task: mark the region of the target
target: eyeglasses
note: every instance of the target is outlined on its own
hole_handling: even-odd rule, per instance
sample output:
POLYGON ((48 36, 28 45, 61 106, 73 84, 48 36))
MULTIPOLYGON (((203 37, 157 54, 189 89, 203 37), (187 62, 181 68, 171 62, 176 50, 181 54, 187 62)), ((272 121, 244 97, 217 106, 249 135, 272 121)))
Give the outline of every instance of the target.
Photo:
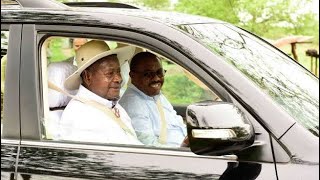
POLYGON ((132 71, 134 72, 143 74, 144 77, 149 78, 151 79, 155 77, 156 75, 160 78, 164 77, 166 72, 168 71, 166 70, 165 70, 161 68, 162 69, 160 69, 156 71, 145 71, 147 72, 132 71))

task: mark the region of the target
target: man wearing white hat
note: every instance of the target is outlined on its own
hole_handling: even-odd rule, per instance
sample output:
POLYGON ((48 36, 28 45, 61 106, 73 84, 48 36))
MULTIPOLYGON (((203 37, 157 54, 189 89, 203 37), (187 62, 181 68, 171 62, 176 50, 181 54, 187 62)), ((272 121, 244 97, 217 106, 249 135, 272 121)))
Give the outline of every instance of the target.
POLYGON ((118 103, 119 95, 122 79, 120 72, 120 62, 123 62, 131 58, 134 52, 134 48, 129 46, 118 48, 111 51, 107 44, 102 41, 92 40, 80 47, 76 53, 76 60, 78 68, 73 74, 66 79, 64 86, 70 90, 79 89, 78 93, 70 102, 65 109, 62 115, 61 121, 59 125, 59 139, 64 140, 106 143, 135 144, 142 144, 138 141, 132 126, 130 118, 122 107, 118 103))

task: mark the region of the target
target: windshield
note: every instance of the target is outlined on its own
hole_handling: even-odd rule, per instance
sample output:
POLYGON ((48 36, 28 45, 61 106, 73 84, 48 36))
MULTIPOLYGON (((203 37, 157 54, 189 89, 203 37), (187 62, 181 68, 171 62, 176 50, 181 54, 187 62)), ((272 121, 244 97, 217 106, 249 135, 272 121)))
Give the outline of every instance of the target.
POLYGON ((223 56, 225 60, 243 73, 248 78, 259 87, 275 101, 278 105, 284 109, 298 122, 315 135, 319 137, 319 79, 314 76, 308 71, 300 66, 291 59, 281 53, 271 46, 250 34, 244 31, 237 29, 226 24, 194 24, 190 25, 183 25, 177 26, 182 30, 193 36, 216 54, 223 56))

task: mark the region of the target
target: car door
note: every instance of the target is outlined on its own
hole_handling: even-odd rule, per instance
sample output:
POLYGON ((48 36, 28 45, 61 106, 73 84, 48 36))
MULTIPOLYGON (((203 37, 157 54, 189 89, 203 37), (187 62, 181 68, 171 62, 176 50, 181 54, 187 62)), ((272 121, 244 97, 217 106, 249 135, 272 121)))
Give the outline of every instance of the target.
MULTIPOLYGON (((62 142, 43 139, 44 123, 43 125, 45 100, 44 96, 45 88, 43 62, 41 58, 41 47, 46 37, 54 35, 59 36, 79 36, 89 38, 97 38, 123 41, 139 45, 154 51, 176 61, 180 65, 194 73, 197 77, 201 76, 205 84, 216 85, 216 91, 223 95, 225 99, 230 99, 230 94, 199 66, 197 54, 185 53, 182 41, 195 43, 192 39, 168 27, 170 33, 153 36, 140 29, 128 30, 122 30, 115 27, 109 28, 108 27, 51 25, 37 25, 29 24, 23 26, 21 57, 25 57, 21 65, 21 72, 20 91, 21 117, 21 134, 22 138, 17 171, 21 174, 27 174, 36 179, 45 176, 49 179, 68 179, 79 178, 88 179, 92 178, 101 179, 120 179, 124 178, 141 179, 229 179, 236 176, 248 179, 276 179, 275 165, 273 157, 284 152, 270 134, 248 113, 246 113, 255 126, 258 141, 262 142, 264 146, 258 146, 255 150, 244 153, 240 158, 234 155, 228 156, 208 156, 196 155, 188 149, 156 148, 124 145, 106 144, 98 144, 83 142, 62 142), (178 44, 170 44, 160 39, 167 38, 178 44), (274 142, 274 147, 276 154, 272 154, 271 142, 274 142)), ((194 47, 199 54, 207 53, 204 47, 200 49, 198 45, 194 47)), ((166 28, 152 27, 149 31, 166 28)))
POLYGON ((1 80, 1 179, 12 179, 16 176, 15 171, 16 171, 20 140, 20 115, 19 92, 19 79, 20 75, 19 71, 20 67, 20 52, 21 36, 22 24, 1 24, 1 75, 2 73, 1 80))

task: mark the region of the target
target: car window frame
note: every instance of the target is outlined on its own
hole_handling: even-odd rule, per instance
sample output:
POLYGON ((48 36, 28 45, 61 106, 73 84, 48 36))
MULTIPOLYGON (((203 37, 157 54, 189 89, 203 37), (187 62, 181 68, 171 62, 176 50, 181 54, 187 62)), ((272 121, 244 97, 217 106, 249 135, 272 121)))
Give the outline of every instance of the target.
POLYGON ((21 60, 20 57, 21 53, 20 44, 21 44, 22 24, 1 24, 1 31, 9 31, 9 35, 7 55, 6 75, 5 80, 5 90, 3 102, 3 130, 1 138, 1 141, 5 141, 8 140, 14 144, 18 144, 20 140, 21 136, 20 132, 20 99, 19 101, 20 95, 20 88, 19 84, 20 80, 20 64, 21 60))
MULTIPOLYGON (((121 41, 126 42, 126 40, 138 45, 144 46, 152 50, 156 48, 146 44, 142 44, 129 37, 136 37, 128 34, 130 33, 134 33, 122 30, 118 30, 110 29, 108 30, 104 28, 92 27, 59 26, 59 27, 52 25, 36 25, 33 27, 29 25, 32 30, 32 28, 40 33, 35 33, 37 45, 34 45, 38 48, 29 49, 29 51, 37 51, 36 59, 37 68, 41 67, 39 57, 41 56, 39 50, 44 40, 48 36, 61 36, 72 37, 76 36, 92 38, 104 39, 114 41, 121 41), (91 36, 83 32, 90 32, 91 36), (122 37, 118 37, 120 33, 122 37), (66 31, 63 33, 60 31, 66 31), (130 39, 124 39, 125 37, 130 39), (72 32, 70 32, 72 28, 72 32)), ((35 131, 31 129, 35 126, 40 128, 41 123, 32 122, 34 118, 29 118, 22 121, 22 127, 25 127, 22 132, 23 139, 40 139, 41 134, 40 131, 35 131)), ((36 92, 36 97, 33 97, 33 99, 37 99, 38 103, 33 105, 36 107, 42 107, 43 97, 43 93, 39 90, 43 87, 40 82, 36 82, 37 89, 36 92)), ((29 108, 28 113, 34 113, 33 117, 37 116, 36 119, 39 119, 44 114, 43 110, 38 111, 38 110, 33 109, 32 112, 29 108)), ((193 71, 198 70, 204 71, 200 67, 196 67, 196 65, 189 59, 187 59, 188 63, 192 63, 193 71)), ((211 78, 203 72, 201 78, 211 78)), ((178 59, 170 55, 163 55, 171 59, 178 59)), ((136 33, 144 38, 148 37, 145 35, 136 33)), ((36 75, 37 79, 42 79, 41 75, 36 75)), ((149 39, 156 41, 156 39, 149 37, 149 39)), ((185 68, 187 66, 179 64, 181 66, 185 68)), ((159 49, 154 52, 160 53, 159 49)), ((157 39, 156 44, 160 43, 157 39)), ((29 44, 28 48, 33 47, 29 44)), ((30 32, 29 36, 33 36, 30 32)), ((43 70, 39 68, 40 72, 43 70)), ((29 97, 30 102, 32 98, 29 97)), ((167 47, 171 48, 168 44, 167 47)), ((189 67, 185 69, 190 69, 189 67)), ((186 57, 183 58, 186 59, 186 57)))
MULTIPOLYGON (((37 74, 29 75, 28 82, 32 76, 35 79, 33 83, 35 84, 36 88, 32 87, 24 92, 32 91, 33 88, 36 90, 34 97, 28 97, 23 100, 22 98, 23 103, 28 102, 33 102, 33 105, 29 103, 29 107, 36 107, 37 110, 33 109, 23 110, 25 115, 21 118, 22 124, 22 143, 31 140, 36 141, 40 141, 44 142, 45 140, 41 139, 41 129, 42 123, 40 122, 45 112, 41 107, 43 107, 43 94, 46 93, 41 90, 44 87, 41 81, 43 79, 42 74, 42 62, 40 59, 41 55, 40 53, 40 49, 46 38, 50 36, 81 37, 95 38, 108 40, 121 41, 125 42, 124 37, 116 37, 112 35, 106 35, 106 29, 102 28, 92 27, 81 27, 59 26, 59 27, 52 25, 33 25, 29 24, 24 27, 25 32, 24 36, 29 36, 25 39, 29 39, 29 44, 27 47, 25 44, 23 52, 31 51, 36 52, 31 58, 34 64, 30 66, 29 70, 33 68, 35 73, 37 68, 39 73, 37 74), (60 32, 66 29, 71 29, 75 30, 76 28, 78 32, 60 32), (79 30, 83 28, 88 31, 90 28, 91 35, 85 34, 82 30, 79 30), (93 28, 98 31, 99 32, 94 32, 93 28), (35 130, 34 127, 38 127, 38 130, 35 130), (33 34, 32 31, 38 32, 33 34), (31 117, 29 113, 33 114, 31 117), (31 38, 34 40, 30 40, 31 38)), ((123 32, 120 34, 128 34, 128 31, 118 30, 123 32)), ((134 43, 141 46, 141 43, 134 43)), ((131 39, 131 44, 135 40, 131 39)), ((113 32, 115 31, 110 29, 109 31, 113 32)), ((24 70, 24 74, 26 74, 26 70, 24 70)), ((107 146, 109 144, 103 144, 107 146)), ((142 36, 146 35, 140 34, 142 36)), ((151 46, 145 45, 147 47, 151 46)), ((150 38, 154 40, 156 39, 150 38)), ((26 67, 23 68, 27 69, 26 67)))

